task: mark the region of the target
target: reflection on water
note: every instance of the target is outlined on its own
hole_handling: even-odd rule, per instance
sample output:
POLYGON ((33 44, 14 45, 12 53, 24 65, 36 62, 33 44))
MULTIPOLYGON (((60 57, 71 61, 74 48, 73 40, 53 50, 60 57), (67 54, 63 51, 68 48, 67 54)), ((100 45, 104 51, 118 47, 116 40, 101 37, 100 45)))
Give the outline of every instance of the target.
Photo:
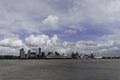
POLYGON ((120 80, 120 60, 1 60, 0 63, 0 79, 3 80, 120 80))

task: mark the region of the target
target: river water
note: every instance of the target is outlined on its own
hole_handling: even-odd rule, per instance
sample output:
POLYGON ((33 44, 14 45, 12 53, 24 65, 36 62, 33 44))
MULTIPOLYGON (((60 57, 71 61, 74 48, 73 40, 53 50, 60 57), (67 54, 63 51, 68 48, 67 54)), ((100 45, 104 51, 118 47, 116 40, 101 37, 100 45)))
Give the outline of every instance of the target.
POLYGON ((120 60, 0 60, 0 80, 120 80, 120 60))

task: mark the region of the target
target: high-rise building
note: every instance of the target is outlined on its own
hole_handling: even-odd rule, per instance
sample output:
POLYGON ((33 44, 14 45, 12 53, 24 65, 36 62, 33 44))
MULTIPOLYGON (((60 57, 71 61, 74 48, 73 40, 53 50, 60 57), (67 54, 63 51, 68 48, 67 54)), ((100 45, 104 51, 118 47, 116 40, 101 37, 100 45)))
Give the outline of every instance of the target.
POLYGON ((41 55, 41 48, 39 48, 39 53, 38 51, 40 57, 41 55))
POLYGON ((20 48, 20 58, 25 58, 25 52, 23 47, 21 50, 20 48))
POLYGON ((31 54, 31 50, 28 50, 27 55, 28 55, 28 59, 29 58, 31 54))

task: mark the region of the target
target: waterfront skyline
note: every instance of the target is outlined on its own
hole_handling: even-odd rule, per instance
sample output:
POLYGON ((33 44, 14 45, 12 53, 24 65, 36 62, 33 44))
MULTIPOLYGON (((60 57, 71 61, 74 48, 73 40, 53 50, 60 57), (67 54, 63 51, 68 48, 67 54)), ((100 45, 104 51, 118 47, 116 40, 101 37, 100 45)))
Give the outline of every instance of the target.
POLYGON ((19 49, 24 47, 25 51, 29 50, 36 51, 37 48, 40 47, 45 51, 50 51, 52 52, 57 51, 59 52, 68 54, 73 51, 82 53, 87 54, 94 53, 95 55, 99 55, 104 56, 102 55, 111 56, 119 56, 120 54, 120 35, 119 31, 120 27, 119 28, 120 22, 119 18, 120 16, 120 5, 119 7, 120 1, 118 0, 103 0, 105 1, 97 0, 51 0, 0 0, 0 50, 1 54, 10 54, 19 55, 19 49))

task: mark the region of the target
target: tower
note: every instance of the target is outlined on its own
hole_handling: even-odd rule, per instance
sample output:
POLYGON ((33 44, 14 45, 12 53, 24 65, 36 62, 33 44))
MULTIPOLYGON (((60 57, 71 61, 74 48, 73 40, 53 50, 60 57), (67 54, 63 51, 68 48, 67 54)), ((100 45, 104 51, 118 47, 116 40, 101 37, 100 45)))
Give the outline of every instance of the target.
POLYGON ((20 58, 25 58, 25 52, 23 47, 21 50, 20 48, 20 58))
POLYGON ((28 58, 30 58, 31 52, 31 50, 28 50, 28 54, 27 52, 28 56, 28 58))
POLYGON ((38 51, 40 57, 41 55, 41 48, 39 48, 39 53, 38 51))

